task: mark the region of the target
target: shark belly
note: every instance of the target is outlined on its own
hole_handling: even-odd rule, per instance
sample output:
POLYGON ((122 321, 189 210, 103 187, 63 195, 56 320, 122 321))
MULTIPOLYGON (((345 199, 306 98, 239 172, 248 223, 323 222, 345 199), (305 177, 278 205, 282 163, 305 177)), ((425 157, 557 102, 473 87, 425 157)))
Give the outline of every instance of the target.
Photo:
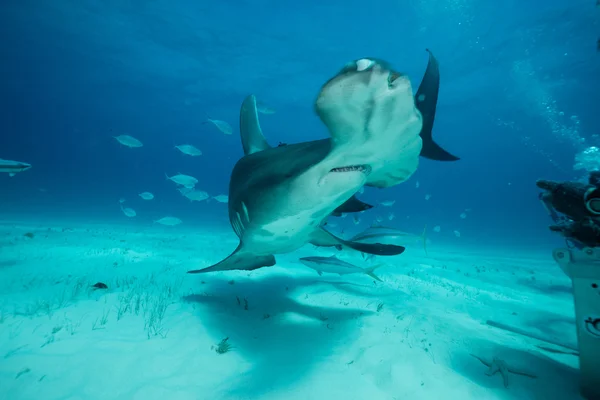
POLYGON ((309 241, 315 229, 314 224, 307 213, 300 214, 284 217, 258 227, 252 227, 243 233, 241 240, 245 248, 252 249, 252 253, 263 254, 279 254, 291 252, 300 248, 309 241))

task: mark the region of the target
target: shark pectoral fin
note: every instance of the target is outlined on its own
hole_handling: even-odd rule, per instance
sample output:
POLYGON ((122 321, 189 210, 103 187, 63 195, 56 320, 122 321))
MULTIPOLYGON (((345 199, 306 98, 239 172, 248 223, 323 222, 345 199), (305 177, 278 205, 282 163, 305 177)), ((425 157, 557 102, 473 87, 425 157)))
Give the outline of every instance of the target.
POLYGON ((334 210, 331 215, 336 216, 340 216, 344 213, 351 213, 364 211, 373 208, 373 206, 369 204, 363 202, 354 196, 353 196, 340 206, 334 210))
POLYGON ((311 236, 310 243, 315 246, 322 247, 335 247, 339 250, 341 250, 343 246, 339 239, 322 228, 315 230, 311 236))
POLYGON ((250 95, 245 98, 242 104, 240 111, 240 133, 245 156, 246 155, 251 154, 271 148, 271 147, 267 142, 262 132, 259 121, 256 103, 256 98, 254 95, 250 95))
POLYGON ((236 270, 244 270, 249 271, 258 269, 264 267, 269 267, 275 265, 276 261, 273 255, 263 256, 253 255, 255 254, 240 251, 241 245, 228 257, 216 264, 206 268, 188 271, 190 274, 210 272, 236 270))
POLYGON ((362 243, 350 241, 342 241, 342 244, 345 246, 361 252, 374 255, 385 256, 390 256, 402 254, 405 250, 405 247, 396 245, 384 244, 377 243, 371 244, 362 243))
POLYGON ((429 56, 428 64, 421 83, 415 95, 415 103, 423 118, 423 126, 420 135, 422 139, 423 146, 420 154, 422 157, 438 161, 455 161, 460 159, 449 153, 432 140, 432 132, 437 104, 439 89, 440 78, 438 62, 429 49, 427 49, 429 56))
POLYGON ((329 247, 347 247, 364 253, 383 256, 389 256, 402 254, 405 250, 405 247, 401 246, 377 243, 371 244, 362 243, 351 241, 347 241, 337 237, 324 229, 320 228, 313 233, 310 243, 316 246, 329 247))

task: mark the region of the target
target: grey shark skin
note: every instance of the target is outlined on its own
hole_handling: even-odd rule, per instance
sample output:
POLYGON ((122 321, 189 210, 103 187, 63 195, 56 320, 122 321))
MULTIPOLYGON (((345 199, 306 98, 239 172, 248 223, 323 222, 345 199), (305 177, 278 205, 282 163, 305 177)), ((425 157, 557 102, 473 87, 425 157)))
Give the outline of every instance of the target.
POLYGON ((7 173, 12 177, 17 173, 25 171, 31 168, 31 164, 26 163, 24 162, 9 160, 0 159, 0 172, 7 173))
POLYGON ((370 59, 362 59, 351 63, 322 87, 315 104, 316 112, 329 130, 331 138, 271 148, 267 143, 260 128, 255 96, 249 95, 243 103, 240 114, 240 129, 245 156, 238 161, 231 175, 229 191, 229 212, 230 222, 241 243, 229 257, 215 265, 188 273, 234 270, 252 270, 276 264, 274 254, 288 253, 310 243, 320 246, 348 247, 368 254, 387 255, 401 254, 405 247, 393 245, 357 243, 340 239, 323 229, 322 224, 331 213, 351 198, 363 185, 389 187, 408 179, 416 170, 422 149, 422 117, 416 106, 410 82, 406 77, 392 70, 387 64, 370 59))

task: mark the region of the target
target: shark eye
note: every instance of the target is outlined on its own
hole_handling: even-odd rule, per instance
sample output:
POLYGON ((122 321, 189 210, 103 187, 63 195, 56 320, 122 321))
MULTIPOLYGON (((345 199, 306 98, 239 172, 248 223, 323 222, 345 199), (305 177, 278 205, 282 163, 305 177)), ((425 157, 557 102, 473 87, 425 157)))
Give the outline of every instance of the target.
POLYGON ((356 61, 356 70, 360 72, 368 69, 374 65, 375 63, 373 60, 369 59, 360 59, 356 61))
POLYGON ((372 59, 364 58, 354 61, 352 61, 346 64, 339 73, 338 75, 342 75, 348 73, 359 72, 366 71, 378 63, 372 59))

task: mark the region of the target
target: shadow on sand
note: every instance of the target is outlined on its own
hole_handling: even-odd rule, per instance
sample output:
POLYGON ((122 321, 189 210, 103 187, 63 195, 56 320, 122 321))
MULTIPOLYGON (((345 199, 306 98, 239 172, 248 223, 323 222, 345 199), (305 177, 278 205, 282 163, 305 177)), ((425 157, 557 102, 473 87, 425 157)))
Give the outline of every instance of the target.
POLYGON ((537 292, 549 295, 556 295, 573 296, 572 286, 568 284, 549 284, 542 282, 538 281, 534 281, 530 279, 518 279, 517 284, 534 290, 537 292))
POLYGON ((468 379, 479 385, 490 389, 500 394, 506 399, 579 399, 579 374, 578 370, 555 360, 537 351, 529 351, 510 347, 487 341, 481 340, 466 350, 462 350, 454 354, 452 365, 453 369, 468 379), (508 373, 508 387, 504 386, 503 377, 499 372, 491 376, 485 375, 489 368, 474 355, 490 363, 496 357, 506 363, 510 369, 532 375, 537 378, 532 378, 518 374, 508 373))
MULTIPOLYGON (((226 379, 222 388, 232 398, 254 398, 266 392, 272 392, 301 380, 320 361, 332 356, 336 348, 345 346, 345 338, 356 335, 355 331, 359 328, 358 320, 363 316, 374 314, 371 310, 352 308, 347 305, 334 303, 334 308, 310 305, 311 297, 326 298, 331 305, 331 295, 313 294, 320 289, 303 291, 306 287, 324 283, 312 278, 295 277, 269 274, 259 278, 236 278, 234 284, 225 277, 210 277, 202 288, 205 293, 185 296, 183 300, 201 305, 200 317, 204 326, 218 335, 227 335, 235 350, 252 364, 251 369, 241 376, 226 379)), ((354 289, 363 296, 369 296, 368 291, 354 289)), ((351 285, 337 285, 337 290, 342 291, 344 286, 351 289, 351 285)))

